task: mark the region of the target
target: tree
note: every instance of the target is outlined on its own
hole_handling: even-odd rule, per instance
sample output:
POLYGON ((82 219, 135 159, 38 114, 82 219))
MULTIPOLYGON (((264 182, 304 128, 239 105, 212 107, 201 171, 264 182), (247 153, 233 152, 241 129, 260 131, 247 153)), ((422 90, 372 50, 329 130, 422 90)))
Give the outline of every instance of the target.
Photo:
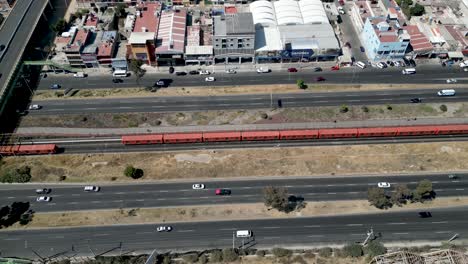
POLYGON ((29 182, 31 179, 31 171, 30 167, 26 166, 25 166, 18 168, 10 170, 9 170, 3 174, 1 178, 1 182, 6 182, 11 183, 15 182, 22 183, 29 182))
POLYGON ((121 18, 125 18, 126 16, 126 10, 125 12, 126 5, 122 3, 119 3, 115 8, 115 13, 117 16, 121 18))
POLYGON ((125 168, 124 173, 124 175, 131 178, 136 179, 143 177, 144 173, 142 169, 133 167, 134 166, 129 165, 125 168))
POLYGON ((209 263, 207 262, 209 261, 206 255, 204 254, 203 253, 200 257, 199 256, 198 263, 203 264, 209 263))
POLYGON ((377 241, 373 240, 375 241, 370 241, 364 249, 367 255, 373 258, 374 257, 384 254, 387 252, 387 248, 381 243, 377 241))
POLYGON ((386 195, 384 190, 380 188, 373 187, 368 189, 368 200, 370 204, 380 209, 386 209, 391 207, 392 205, 387 195, 386 195))
POLYGON ((297 85, 299 89, 306 89, 307 87, 307 86, 303 80, 302 79, 298 79, 296 82, 297 85))
POLYGON ((434 198, 435 198, 435 193, 433 190, 432 182, 428 180, 421 180, 415 190, 413 192, 413 201, 416 202, 423 202, 426 200, 430 200, 434 198))
POLYGON ((266 207, 270 207, 279 210, 277 211, 282 211, 287 212, 289 208, 288 193, 286 188, 280 187, 279 187, 268 186, 263 189, 263 193, 264 203, 266 207))
POLYGON ((63 32, 65 31, 67 26, 67 22, 63 19, 59 19, 55 24, 51 26, 51 29, 57 33, 63 32))
POLYGON ((413 16, 422 16, 425 12, 424 6, 421 5, 417 3, 412 7, 410 9, 410 15, 413 16))
POLYGON ((396 186, 394 192, 391 196, 391 202, 399 206, 406 203, 407 200, 411 198, 411 190, 404 184, 399 184, 397 185, 396 186))
POLYGON ((323 247, 325 248, 320 248, 318 252, 319 256, 322 257, 327 258, 332 256, 333 250, 332 248, 328 247, 323 247))
POLYGON ((144 69, 141 68, 142 64, 143 66, 143 61, 141 60, 132 59, 130 60, 129 69, 133 72, 134 72, 138 84, 140 78, 144 75, 144 69))
POLYGON ((349 244, 345 246, 344 245, 343 252, 346 257, 361 257, 363 254, 363 247, 359 244, 349 244))

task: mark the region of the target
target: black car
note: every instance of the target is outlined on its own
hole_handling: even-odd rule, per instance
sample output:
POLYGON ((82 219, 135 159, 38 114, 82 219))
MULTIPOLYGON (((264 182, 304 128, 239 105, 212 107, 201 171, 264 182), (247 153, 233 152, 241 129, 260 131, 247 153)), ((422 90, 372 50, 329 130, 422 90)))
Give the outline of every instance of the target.
POLYGON ((112 79, 112 82, 115 83, 121 83, 124 81, 121 79, 117 79, 116 78, 112 79))
POLYGON ((158 80, 154 85, 154 87, 161 87, 165 86, 165 82, 162 80, 158 80))
POLYGON ((183 71, 181 72, 176 72, 174 73, 178 76, 183 76, 187 75, 187 73, 183 71))
POLYGON ((314 72, 321 72, 322 70, 322 68, 320 67, 315 67, 314 70, 314 72))
POLYGON ((421 98, 412 98, 411 101, 413 103, 421 103, 422 102, 421 98))
POLYGON ((172 74, 173 74, 175 70, 174 67, 171 66, 169 69, 169 73, 172 74))
POLYGON ((365 50, 363 46, 360 46, 360 50, 361 52, 365 52, 365 50))
POLYGON ((419 212, 419 217, 424 218, 428 218, 432 217, 432 216, 431 212, 419 212))
POLYGON ((279 108, 283 108, 282 107, 283 103, 282 105, 282 100, 280 99, 278 99, 277 102, 279 108))
POLYGON ((188 73, 191 75, 199 75, 199 71, 195 70, 193 70, 188 73))

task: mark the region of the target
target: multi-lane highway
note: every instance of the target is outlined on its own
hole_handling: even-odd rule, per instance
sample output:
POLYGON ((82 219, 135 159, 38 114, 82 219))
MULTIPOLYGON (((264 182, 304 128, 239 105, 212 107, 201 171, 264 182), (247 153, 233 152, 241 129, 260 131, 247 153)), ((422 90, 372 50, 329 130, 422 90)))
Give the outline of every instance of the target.
POLYGON ((448 78, 457 78, 462 83, 467 82, 468 73, 462 71, 459 67, 448 68, 444 68, 439 65, 417 67, 418 73, 414 75, 403 75, 401 72, 402 68, 391 68, 382 70, 378 69, 369 69, 362 70, 356 67, 335 71, 331 71, 325 68, 323 72, 314 72, 310 69, 303 69, 296 73, 288 73, 285 69, 281 71, 274 71, 270 73, 260 74, 253 72, 240 72, 237 74, 227 74, 223 72, 218 72, 212 75, 217 78, 215 82, 204 82, 205 75, 195 76, 190 75, 184 76, 178 76, 166 74, 147 74, 139 80, 139 84, 137 84, 136 79, 132 76, 123 79, 123 83, 116 84, 112 82, 112 78, 111 74, 103 75, 91 75, 85 79, 75 78, 70 74, 48 74, 47 78, 42 79, 39 85, 39 89, 49 89, 52 84, 60 84, 64 88, 89 89, 112 88, 144 87, 154 85, 157 80, 162 79, 169 79, 173 80, 169 87, 178 86, 182 87, 195 86, 199 86, 248 85, 271 84, 295 84, 297 79, 302 79, 307 83, 315 83, 316 77, 321 76, 326 79, 323 83, 341 83, 345 84, 384 83, 390 84, 401 83, 444 84, 448 78))
MULTIPOLYGON (((210 222, 174 223, 164 223, 173 227, 173 232, 161 233, 156 232, 156 224, 70 228, 63 228, 40 230, 0 231, 0 250, 3 256, 17 256, 37 258, 37 254, 44 258, 57 254, 74 255, 85 255, 100 254, 108 251, 112 254, 143 252, 150 252, 155 249, 159 252, 214 248, 227 248, 232 246, 233 231, 251 229, 255 236, 255 241, 248 242, 248 246, 262 247, 285 246, 291 247, 296 246, 301 247, 314 245, 339 244, 362 242, 366 237, 366 231, 372 227, 375 234, 380 235, 380 242, 435 242, 446 241, 456 233, 460 234, 459 240, 465 240, 468 232, 468 211, 466 207, 432 210, 432 218, 420 218, 417 211, 325 217, 232 221, 210 222)), ((234 245, 239 246, 242 242, 237 238, 234 245)))
POLYGON ((103 186, 100 192, 85 193, 82 186, 49 186, 47 184, 35 186, 25 185, 0 186, 0 199, 7 203, 15 201, 29 201, 32 205, 32 209, 39 212, 122 208, 161 207, 218 204, 247 203, 262 202, 262 190, 266 185, 279 186, 285 186, 291 195, 303 197, 307 201, 317 201, 359 199, 366 199, 368 188, 377 186, 377 182, 383 181, 392 184, 406 184, 411 188, 415 188, 419 180, 428 179, 432 181, 437 196, 459 196, 468 194, 468 175, 461 175, 456 179, 449 179, 447 175, 389 176, 367 177, 297 178, 267 179, 227 181, 200 180, 193 183, 204 183, 207 187, 203 190, 193 190, 191 183, 150 184, 150 183, 130 185, 113 185, 103 186), (52 191, 48 196, 52 197, 52 201, 48 203, 36 203, 35 187, 51 187, 52 191), (217 196, 214 191, 218 188, 230 188, 233 194, 229 196, 217 196))
POLYGON ((256 109, 277 107, 280 99, 282 107, 301 107, 324 106, 357 105, 390 104, 395 104, 410 103, 411 99, 416 97, 421 98, 423 103, 432 103, 436 102, 443 103, 468 101, 468 90, 458 88, 456 96, 447 96, 445 97, 437 96, 437 89, 421 89, 417 90, 408 88, 408 90, 367 91, 361 92, 311 93, 301 93, 279 94, 272 95, 267 94, 206 97, 199 96, 189 97, 147 97, 141 98, 78 100, 53 100, 32 102, 42 105, 42 109, 35 111, 31 111, 30 114, 35 115, 77 114, 88 113, 106 113, 129 112, 160 112, 183 111, 221 110, 228 109, 256 109))

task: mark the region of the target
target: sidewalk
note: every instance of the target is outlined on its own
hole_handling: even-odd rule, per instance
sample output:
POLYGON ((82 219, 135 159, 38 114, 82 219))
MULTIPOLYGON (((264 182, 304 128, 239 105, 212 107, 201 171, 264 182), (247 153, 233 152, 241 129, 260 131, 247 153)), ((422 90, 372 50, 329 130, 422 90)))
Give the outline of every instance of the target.
POLYGON ((392 126, 430 125, 457 124, 468 124, 468 118, 417 118, 413 119, 401 119, 379 120, 354 121, 328 122, 302 123, 288 123, 266 124, 234 125, 198 126, 159 127, 116 128, 73 128, 51 127, 21 127, 17 129, 16 134, 21 135, 44 135, 67 136, 111 136, 129 134, 162 133, 200 132, 215 131, 235 131, 258 130, 296 129, 338 128, 355 127, 369 127, 392 126))

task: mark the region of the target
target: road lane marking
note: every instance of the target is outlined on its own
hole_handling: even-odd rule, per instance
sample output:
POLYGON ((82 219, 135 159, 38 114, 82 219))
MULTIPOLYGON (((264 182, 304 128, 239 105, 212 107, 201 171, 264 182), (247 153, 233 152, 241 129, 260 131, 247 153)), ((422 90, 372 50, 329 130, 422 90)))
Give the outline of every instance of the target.
POLYGON ((277 236, 272 236, 274 237, 263 237, 263 239, 278 239, 281 237, 277 236))
POLYGON ((454 190, 460 191, 464 191, 464 189, 460 189, 458 188, 454 190))
POLYGON ((310 228, 317 228, 322 226, 320 225, 307 225, 303 227, 310 228))
POLYGON ((404 225, 408 223, 401 222, 397 223, 399 222, 395 223, 386 223, 389 225, 404 225))
POLYGON ((119 107, 119 109, 132 109, 135 107, 119 107))
POLYGON ((78 202, 69 202, 66 204, 78 204, 78 202))
POLYGON ((9 241, 13 241, 20 240, 20 238, 6 238, 2 240, 9 241))
POLYGON ((166 190, 161 190, 158 192, 161 192, 166 193, 170 191, 166 190))
POLYGON ((55 203, 49 203, 46 205, 51 206, 55 206, 57 204, 55 203))
POLYGON ((219 229, 217 230, 224 231, 233 231, 238 229, 234 228, 222 228, 224 229, 219 229))
POLYGON ((348 224, 345 226, 363 226, 363 224, 348 224))
POLYGON ((359 192, 348 192, 348 194, 359 194, 359 192))
POLYGON ((159 198, 156 200, 166 200, 166 198, 159 198))
POLYGON ((16 197, 7 197, 7 199, 14 199, 16 197))
POLYGON ((410 233, 404 232, 400 233, 391 233, 394 235, 407 235, 410 233))
POLYGON ((80 196, 82 194, 72 194, 72 196, 80 196))
POLYGON ((433 224, 446 224, 449 222, 447 221, 441 221, 437 222, 430 222, 433 224))
POLYGON ((324 237, 324 235, 311 235, 309 236, 306 237, 315 238, 324 237))
POLYGON ((117 194, 127 194, 124 192, 116 192, 118 193, 114 193, 117 194))
POLYGON ((95 234, 92 236, 97 237, 103 236, 107 236, 110 234, 95 234))
POLYGON ((97 108, 84 108, 84 110, 97 110, 97 108))
POLYGON ((179 230, 176 232, 193 232, 196 230, 179 230))
POLYGON ((66 237, 62 236, 56 236, 51 238, 59 239, 63 239, 66 237))
POLYGON ((354 234, 349 234, 352 236, 364 236, 364 234, 356 233, 354 234))
POLYGON ((261 227, 264 229, 278 229, 281 227, 261 227))
POLYGON ((144 202, 146 200, 142 199, 137 199, 136 201, 140 202, 144 202))
POLYGON ((434 233, 443 234, 448 233, 452 233, 452 231, 438 231, 434 233))
POLYGON ((336 195, 338 193, 333 192, 330 192, 326 194, 332 195, 336 195))
POLYGON ((112 202, 123 202, 123 200, 115 200, 112 202))
POLYGON ((136 232, 136 234, 151 234, 154 232, 150 232, 146 231, 147 232, 136 232))
POLYGON ((239 189, 250 189, 254 187, 252 187, 242 187, 239 189))
POLYGON ((93 201, 90 203, 101 203, 101 201, 93 201))

